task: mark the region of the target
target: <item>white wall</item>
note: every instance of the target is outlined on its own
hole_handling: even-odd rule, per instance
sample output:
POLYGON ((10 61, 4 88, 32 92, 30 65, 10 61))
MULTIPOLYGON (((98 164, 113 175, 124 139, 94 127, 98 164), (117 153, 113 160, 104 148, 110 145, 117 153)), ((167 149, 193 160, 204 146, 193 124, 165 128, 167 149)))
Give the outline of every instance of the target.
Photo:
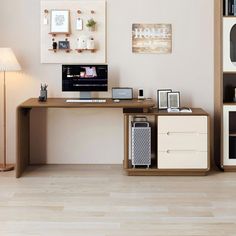
MULTIPOLYGON (((162 88, 172 88, 181 92, 181 101, 182 105, 204 108, 208 112, 213 113, 213 4, 214 0, 108 0, 107 7, 107 40, 109 72, 110 78, 109 87, 116 86, 130 86, 134 88, 143 87, 147 96, 151 96, 156 100, 156 90, 162 88), (132 54, 131 49, 131 29, 132 23, 171 23, 173 28, 173 54, 162 55, 152 54, 132 54)), ((123 156, 123 127, 121 110, 96 110, 92 109, 84 110, 59 110, 55 109, 47 112, 39 111, 33 113, 32 126, 38 135, 33 137, 31 150, 34 160, 46 160, 51 163, 78 163, 121 163, 123 156), (43 132, 47 131, 47 139, 43 140, 43 132), (87 148, 92 139, 92 148, 87 148)), ((40 64, 40 0, 0 0, 0 47, 8 46, 13 48, 23 68, 23 73, 7 73, 8 121, 8 158, 13 163, 16 156, 16 119, 15 115, 16 107, 27 98, 39 96, 40 82, 47 82, 49 86, 49 97, 59 97, 72 96, 76 94, 65 94, 61 92, 61 65, 40 64)), ((110 92, 100 94, 100 96, 110 96, 110 92)), ((2 98, 0 102, 2 112, 2 98)), ((2 125, 2 116, 0 121, 2 125)))

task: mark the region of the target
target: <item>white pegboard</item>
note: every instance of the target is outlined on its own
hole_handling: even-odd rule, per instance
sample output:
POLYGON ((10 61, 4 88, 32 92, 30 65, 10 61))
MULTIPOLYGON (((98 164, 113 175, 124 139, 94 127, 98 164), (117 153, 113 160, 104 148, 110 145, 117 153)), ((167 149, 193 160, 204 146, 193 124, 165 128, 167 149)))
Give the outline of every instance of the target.
MULTIPOLYGON (((41 28, 41 63, 52 63, 65 64, 86 63, 90 64, 91 63, 106 63, 106 1, 74 1, 76 0, 60 1, 49 0, 47 1, 41 1, 41 22, 40 20, 41 28), (70 10, 70 31, 71 33, 69 37, 67 37, 70 42, 70 47, 72 50, 68 53, 62 50, 58 50, 57 52, 51 51, 48 50, 52 48, 52 40, 53 36, 49 34, 50 32, 50 14, 51 10, 70 10), (84 51, 80 53, 76 51, 78 43, 77 39, 82 35, 91 36, 94 38, 96 51, 93 53, 89 51, 84 51), (96 30, 92 32, 85 26, 88 19, 93 18, 97 22, 96 26, 96 30), (78 17, 83 19, 83 31, 76 30, 76 20, 78 17), (49 12, 47 16, 48 24, 44 24, 44 20, 45 16, 44 10, 48 10, 49 12), (76 13, 80 9, 81 14, 76 13), (90 13, 94 10, 94 14, 90 13)), ((66 37, 65 35, 58 35, 55 37, 55 41, 64 41, 66 37)))

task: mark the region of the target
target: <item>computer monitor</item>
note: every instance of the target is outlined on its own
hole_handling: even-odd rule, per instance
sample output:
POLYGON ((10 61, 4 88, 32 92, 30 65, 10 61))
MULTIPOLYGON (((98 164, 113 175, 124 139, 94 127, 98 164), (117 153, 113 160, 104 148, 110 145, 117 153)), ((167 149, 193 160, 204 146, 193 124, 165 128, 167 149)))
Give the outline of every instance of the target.
POLYGON ((62 91, 67 92, 74 92, 79 91, 80 93, 80 98, 82 99, 91 98, 91 92, 94 91, 107 91, 108 89, 108 66, 106 65, 62 65, 62 91))

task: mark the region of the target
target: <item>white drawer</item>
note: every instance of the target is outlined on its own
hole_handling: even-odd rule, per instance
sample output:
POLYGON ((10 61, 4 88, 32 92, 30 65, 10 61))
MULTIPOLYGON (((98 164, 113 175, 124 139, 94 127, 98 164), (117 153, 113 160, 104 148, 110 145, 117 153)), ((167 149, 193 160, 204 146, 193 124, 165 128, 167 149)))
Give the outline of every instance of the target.
POLYGON ((178 132, 183 133, 185 132, 190 133, 194 133, 207 134, 207 116, 184 116, 178 115, 180 116, 159 116, 158 119, 157 123, 158 127, 158 133, 178 132))
POLYGON ((203 151, 207 151, 208 149, 207 134, 191 133, 171 133, 171 132, 167 134, 158 134, 158 150, 161 151, 165 151, 169 149, 176 150, 186 150, 184 149, 190 150, 203 151))
POLYGON ((190 150, 179 151, 173 150, 169 150, 164 152, 159 151, 158 154, 158 169, 207 169, 208 161, 208 154, 207 152, 203 152, 190 150))

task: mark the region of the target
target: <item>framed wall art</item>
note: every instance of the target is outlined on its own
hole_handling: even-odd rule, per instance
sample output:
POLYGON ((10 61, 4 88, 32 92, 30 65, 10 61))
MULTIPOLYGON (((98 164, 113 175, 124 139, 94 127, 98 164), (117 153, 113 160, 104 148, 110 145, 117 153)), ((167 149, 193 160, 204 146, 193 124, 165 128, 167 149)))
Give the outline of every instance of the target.
POLYGON ((61 49, 70 49, 70 45, 69 41, 59 41, 58 44, 58 48, 61 49))
POLYGON ((180 92, 170 92, 167 94, 168 98, 168 108, 179 108, 180 106, 180 92))
POLYGON ((168 107, 168 93, 172 92, 172 90, 170 89, 163 89, 161 90, 157 90, 157 95, 158 105, 158 109, 167 109, 168 107))
POLYGON ((157 54, 171 53, 172 51, 172 25, 170 24, 132 24, 132 52, 135 53, 159 53, 157 54))
POLYGON ((51 33, 66 33, 66 34, 70 33, 70 28, 69 30, 70 24, 70 11, 68 10, 51 10, 51 33))

